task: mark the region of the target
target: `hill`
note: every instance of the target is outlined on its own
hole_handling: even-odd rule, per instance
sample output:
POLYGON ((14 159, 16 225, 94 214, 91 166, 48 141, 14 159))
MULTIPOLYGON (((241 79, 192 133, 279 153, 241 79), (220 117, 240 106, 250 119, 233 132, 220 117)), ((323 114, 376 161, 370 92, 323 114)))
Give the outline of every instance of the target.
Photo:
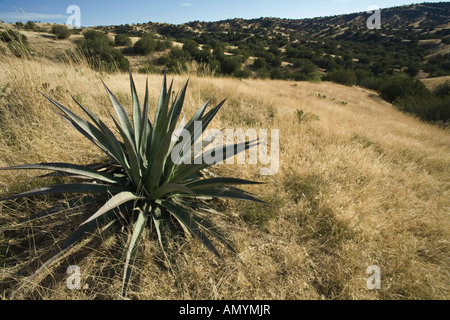
MULTIPOLYGON (((370 90, 328 83, 191 76, 186 104, 188 116, 209 98, 215 103, 228 96, 228 101, 213 124, 215 128, 280 129, 280 171, 276 176, 260 177, 259 165, 218 166, 213 172, 266 182, 261 186, 247 188, 269 203, 265 206, 227 201, 212 204, 225 215, 210 216, 235 244, 243 264, 224 252, 227 262, 221 263, 193 238, 178 253, 179 269, 175 277, 167 273, 155 234, 148 235, 140 248, 134 271, 130 297, 136 299, 433 299, 449 299, 448 266, 450 221, 448 217, 450 153, 449 132, 398 111, 370 90), (382 272, 382 290, 367 290, 367 267, 378 265, 382 272)), ((110 104, 100 81, 101 77, 131 113, 128 76, 124 73, 100 74, 81 64, 56 62, 36 57, 24 59, 9 55, 0 55, 0 167, 37 162, 56 162, 95 163, 103 158, 92 146, 58 116, 38 91, 42 91, 80 114, 70 95, 74 96, 109 124, 110 104)), ((79 213, 67 212, 15 231, 0 232, 0 294, 2 298, 69 299, 117 299, 121 285, 121 265, 118 261, 123 243, 122 238, 103 235, 107 240, 98 248, 93 245, 103 237, 97 237, 83 249, 78 248, 69 256, 61 259, 55 269, 39 283, 13 295, 11 289, 16 283, 32 273, 55 247, 76 225, 79 213), (67 266, 80 265, 83 284, 88 284, 88 290, 69 291, 66 287, 67 266)), ((46 197, 14 202, 0 202, 0 226, 11 225, 51 206, 55 198, 46 197)), ((0 198, 62 179, 58 177, 35 179, 37 172, 2 172, 0 176, 0 198)), ((135 81, 141 96, 146 78, 150 81, 151 111, 153 115, 161 81, 161 75, 136 75, 135 81)), ((188 75, 173 75, 177 91, 188 75)))

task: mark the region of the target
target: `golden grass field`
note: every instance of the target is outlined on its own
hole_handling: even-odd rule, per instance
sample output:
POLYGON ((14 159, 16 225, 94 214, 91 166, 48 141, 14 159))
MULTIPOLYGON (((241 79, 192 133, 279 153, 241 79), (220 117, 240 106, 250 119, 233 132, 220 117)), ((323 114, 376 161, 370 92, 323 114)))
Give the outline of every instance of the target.
MULTIPOLYGON (((357 87, 347 87, 335 84, 218 78, 191 76, 185 109, 188 117, 210 97, 214 103, 228 97, 212 128, 251 128, 280 129, 280 172, 275 176, 261 177, 258 165, 234 166, 218 165, 214 170, 221 174, 266 182, 261 186, 247 188, 269 203, 265 205, 223 200, 214 204, 225 214, 213 218, 233 242, 243 263, 224 251, 225 262, 219 261, 194 238, 179 251, 179 271, 172 276, 164 266, 162 253, 154 236, 148 235, 140 247, 129 295, 131 299, 267 299, 285 300, 312 299, 449 299, 450 167, 450 135, 448 131, 397 111, 370 91, 357 87), (382 272, 382 290, 368 291, 366 269, 377 264, 382 272), (297 109, 309 114, 301 122, 297 115, 297 109)), ((130 110, 129 78, 127 74, 100 75, 81 65, 67 65, 36 58, 29 60, 0 56, 0 167, 39 162, 69 162, 84 164, 100 161, 102 155, 85 139, 59 117, 37 90, 43 91, 81 115, 70 95, 75 96, 104 120, 112 109, 101 83, 100 77, 130 110)), ((4 232, 2 249, 7 256, 6 264, 0 266, 0 299, 120 299, 122 263, 115 255, 122 243, 116 237, 108 237, 102 246, 96 247, 91 244, 60 260, 39 282, 14 292, 10 288, 34 272, 68 233, 76 227, 67 214, 12 232, 4 232), (82 282, 90 287, 85 290, 71 291, 66 288, 67 267, 74 264, 81 266, 82 282)), ((36 180, 39 171, 0 172, 0 198, 54 182, 51 178, 36 180)), ((52 197, 0 203, 0 225, 10 225, 52 204, 52 197)), ((162 80, 162 76, 149 75, 153 115, 162 80)), ((143 96, 146 76, 135 74, 135 80, 139 93, 143 96)), ((180 89, 189 76, 174 76, 175 88, 180 89)))

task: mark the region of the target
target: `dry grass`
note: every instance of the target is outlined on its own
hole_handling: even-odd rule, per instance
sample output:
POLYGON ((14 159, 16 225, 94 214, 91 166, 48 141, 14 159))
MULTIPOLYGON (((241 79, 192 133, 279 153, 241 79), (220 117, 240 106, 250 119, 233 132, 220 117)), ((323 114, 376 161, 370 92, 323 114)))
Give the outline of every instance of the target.
POLYGON ((442 76, 444 77, 439 77, 427 79, 423 79, 422 81, 428 89, 432 90, 436 89, 436 87, 446 82, 446 81, 450 81, 450 76, 442 76))
MULTIPOLYGON (((212 127, 280 129, 280 173, 272 177, 260 177, 258 166, 218 166, 216 170, 224 174, 265 181, 266 185, 249 189, 271 204, 265 207, 230 201, 215 204, 226 214, 215 218, 235 244, 244 265, 228 255, 225 264, 218 261, 196 241, 189 241, 178 254, 179 272, 172 277, 163 266, 160 249, 151 235, 141 245, 130 296, 137 299, 449 299, 449 189, 450 141, 448 132, 397 111, 367 90, 326 83, 318 84, 262 80, 237 80, 192 76, 186 105, 188 116, 208 98, 216 102, 225 97, 230 98, 212 127), (366 287, 366 268, 376 264, 382 269, 382 290, 369 292, 366 287), (296 114, 297 109, 317 116, 300 122, 296 114)), ((83 164, 97 161, 101 156, 90 144, 61 120, 37 91, 43 90, 78 113, 68 94, 78 95, 84 104, 106 119, 110 106, 97 74, 88 69, 45 62, 3 58, 0 64, 0 166, 49 161, 66 161, 83 164)), ((61 260, 58 266, 38 285, 12 296, 10 288, 17 280, 27 276, 44 260, 67 230, 76 226, 66 216, 15 232, 5 232, 8 259, 4 268, 0 269, 0 297, 58 299, 119 299, 121 263, 116 257, 122 244, 120 238, 101 235, 106 242, 98 248, 91 243, 77 253, 61 260), (89 290, 69 291, 66 287, 66 267, 77 263, 82 269, 82 282, 89 285, 89 290)), ((40 208, 48 207, 54 199, 45 198, 0 204, 0 224, 8 224, 28 216, 40 208)), ((0 172, 0 197, 47 183, 33 179, 37 172, 0 172)), ((121 101, 130 106, 128 77, 124 73, 102 77, 121 101)), ((156 101, 162 78, 150 74, 152 103, 156 101)), ((142 94, 146 76, 136 75, 135 80, 142 94)), ((188 76, 175 76, 175 87, 179 89, 188 76)))

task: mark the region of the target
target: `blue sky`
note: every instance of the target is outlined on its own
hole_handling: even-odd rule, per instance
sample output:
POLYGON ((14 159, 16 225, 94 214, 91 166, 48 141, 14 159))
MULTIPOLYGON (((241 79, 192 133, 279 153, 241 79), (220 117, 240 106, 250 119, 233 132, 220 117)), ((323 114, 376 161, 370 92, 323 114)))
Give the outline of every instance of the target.
POLYGON ((71 5, 78 5, 81 10, 81 26, 132 24, 151 21, 156 22, 166 22, 176 24, 197 20, 204 21, 214 21, 232 18, 245 18, 276 17, 298 19, 366 11, 369 6, 375 5, 384 8, 421 2, 419 1, 389 0, 256 0, 227 0, 223 1, 209 0, 133 0, 129 1, 109 0, 20 0, 14 1, 0 0, 0 19, 9 22, 34 20, 43 22, 66 23, 68 17, 67 8, 71 5))

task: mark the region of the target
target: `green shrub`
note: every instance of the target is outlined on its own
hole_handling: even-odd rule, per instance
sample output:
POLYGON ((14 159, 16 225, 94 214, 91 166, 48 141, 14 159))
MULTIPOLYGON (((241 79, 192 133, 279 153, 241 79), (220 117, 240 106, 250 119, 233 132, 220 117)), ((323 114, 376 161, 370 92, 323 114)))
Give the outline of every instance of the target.
POLYGON ((51 30, 51 33, 55 35, 57 39, 65 39, 70 37, 71 33, 70 29, 67 26, 63 25, 54 25, 51 30))
POLYGON ((168 40, 157 40, 156 43, 155 51, 164 51, 168 49, 171 49, 173 45, 172 41, 168 40))
POLYGON ((259 70, 260 69, 266 69, 267 65, 266 61, 262 58, 258 58, 254 60, 253 66, 254 68, 259 70))
POLYGON ((25 24, 24 29, 36 31, 38 30, 38 28, 35 22, 31 21, 29 21, 25 24))
POLYGON ((0 40, 6 43, 8 43, 14 41, 22 42, 23 43, 28 44, 27 37, 19 32, 12 29, 8 29, 10 30, 0 32, 0 40))
POLYGON ((450 96, 450 81, 446 81, 446 82, 441 84, 435 88, 434 93, 435 96, 442 98, 450 96))
POLYGON ((8 29, 10 30, 0 32, 0 40, 6 43, 9 49, 15 56, 19 57, 23 57, 28 55, 30 51, 27 38, 26 36, 13 29, 8 29))
POLYGON ((147 55, 155 51, 157 44, 155 40, 151 35, 147 34, 141 38, 141 39, 136 42, 133 48, 136 54, 147 55))
POLYGON ((118 46, 129 46, 132 44, 132 40, 131 39, 128 35, 124 34, 117 34, 115 37, 115 45, 118 46))
POLYGON ((383 78, 381 77, 372 76, 361 80, 360 84, 361 86, 371 90, 378 91, 379 91, 384 82, 383 78))
POLYGON ((251 76, 251 72, 247 69, 242 69, 244 70, 239 70, 234 74, 235 76, 236 77, 240 79, 246 79, 250 77, 251 76))
POLYGON ((286 78, 286 77, 282 70, 278 69, 273 69, 272 71, 271 69, 270 75, 271 79, 277 80, 281 80, 286 78))
POLYGON ((96 70, 105 70, 111 72, 118 71, 116 70, 127 71, 129 68, 129 62, 120 50, 115 49, 111 46, 111 42, 108 36, 104 33, 92 30, 89 30, 84 33, 85 40, 79 45, 87 58, 92 68, 96 70))
POLYGON ((357 78, 356 73, 352 70, 347 69, 343 69, 341 70, 336 70, 330 73, 329 72, 328 78, 333 82, 349 86, 352 86, 357 84, 357 78))
POLYGON ((404 98, 408 96, 426 96, 430 94, 429 90, 425 86, 422 82, 416 79, 411 78, 406 75, 398 75, 384 80, 379 90, 382 98, 392 103, 399 98, 404 98))
POLYGON ((416 115, 422 119, 426 121, 437 121, 450 122, 450 96, 445 97, 441 98, 435 96, 430 93, 426 95, 420 96, 409 96, 401 97, 396 99, 395 104, 397 108, 403 111, 416 115))
POLYGON ((224 57, 221 62, 221 73, 228 75, 230 75, 234 74, 239 71, 241 67, 241 63, 240 62, 237 58, 233 57, 224 57))

